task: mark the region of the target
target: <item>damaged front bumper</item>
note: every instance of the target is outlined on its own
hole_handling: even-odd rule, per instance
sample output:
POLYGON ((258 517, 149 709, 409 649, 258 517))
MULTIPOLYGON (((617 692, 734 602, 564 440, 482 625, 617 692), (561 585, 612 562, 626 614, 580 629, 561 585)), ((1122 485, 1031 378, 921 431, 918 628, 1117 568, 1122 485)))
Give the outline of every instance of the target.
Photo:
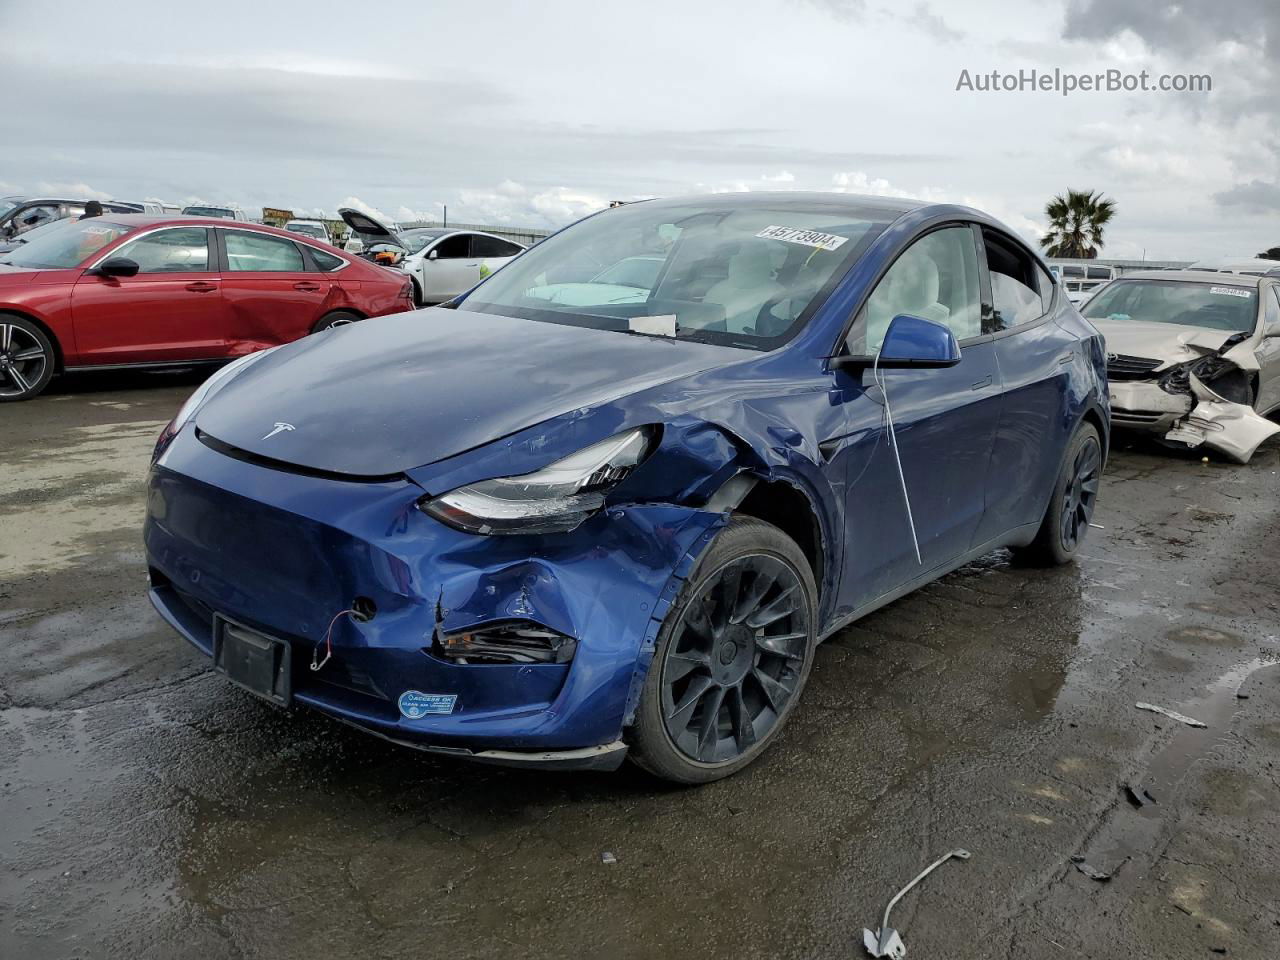
POLYGON ((1115 426, 1157 433, 1168 441, 1194 448, 1202 445, 1240 463, 1247 463, 1262 442, 1280 431, 1280 426, 1257 414, 1246 400, 1249 395, 1248 381, 1243 371, 1221 355, 1209 355, 1194 361, 1163 368, 1153 380, 1109 380, 1112 422, 1115 426), (1211 381, 1222 388, 1231 398, 1212 389, 1196 372, 1217 378, 1211 381))
POLYGON ((667 504, 622 505, 593 516, 573 533, 520 537, 481 537, 452 529, 417 509, 424 489, 408 479, 363 483, 296 474, 232 459, 209 448, 188 429, 179 433, 150 475, 144 540, 151 574, 151 600, 163 617, 201 652, 212 657, 217 619, 226 618, 290 647, 292 699, 396 743, 484 762, 545 768, 610 769, 624 758, 623 728, 634 710, 663 617, 698 555, 724 520, 721 513, 667 504), (574 640, 570 660, 452 660, 439 639, 514 621, 574 640), (406 694, 450 703, 449 711, 425 712, 404 708, 406 694), (331 626, 332 656, 318 671, 310 668, 331 626), (334 617, 353 608, 373 615, 334 617))

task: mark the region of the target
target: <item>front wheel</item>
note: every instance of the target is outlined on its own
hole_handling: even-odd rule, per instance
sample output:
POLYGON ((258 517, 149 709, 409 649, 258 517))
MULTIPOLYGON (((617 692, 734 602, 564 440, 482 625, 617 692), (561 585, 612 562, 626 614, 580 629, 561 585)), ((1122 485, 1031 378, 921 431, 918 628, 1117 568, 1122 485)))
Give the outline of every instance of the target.
POLYGON ((22 317, 12 314, 0 313, 0 402, 12 402, 32 399, 45 389, 53 375, 55 367, 54 348, 49 338, 39 326, 22 317))
POLYGON ((1015 552, 1019 559, 1034 565, 1048 566, 1064 564, 1072 560, 1086 535, 1093 513, 1100 484, 1102 465, 1102 451, 1099 433, 1092 424, 1085 422, 1080 425, 1071 441, 1040 528, 1034 540, 1027 546, 1015 552))
POLYGON ((777 736, 798 699, 811 669, 816 644, 817 590, 811 569, 798 545, 774 526, 752 518, 733 518, 699 560, 661 628, 631 736, 633 761, 663 779, 688 784, 706 783, 729 776, 753 761, 777 736))

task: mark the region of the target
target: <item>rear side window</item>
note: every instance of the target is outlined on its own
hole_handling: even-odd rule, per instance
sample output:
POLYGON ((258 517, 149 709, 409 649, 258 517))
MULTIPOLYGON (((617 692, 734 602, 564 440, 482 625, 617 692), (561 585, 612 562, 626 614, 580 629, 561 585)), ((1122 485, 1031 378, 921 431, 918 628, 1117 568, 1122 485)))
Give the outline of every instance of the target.
POLYGON ((208 232, 206 228, 175 228, 149 234, 119 248, 115 255, 135 261, 139 266, 139 273, 147 274, 173 272, 205 272, 209 269, 208 232))
POLYGON ((336 256, 312 247, 310 251, 312 259, 320 270, 324 272, 330 272, 344 265, 345 261, 336 256))
POLYGON ((471 246, 471 255, 475 257, 492 258, 502 258, 514 256, 521 251, 521 248, 514 244, 498 238, 479 235, 473 235, 471 246))
POLYGON ((458 234, 446 238, 438 243, 433 249, 438 259, 465 259, 472 255, 470 251, 472 237, 468 234, 458 234))
POLYGON ((1032 257, 1013 243, 985 229, 983 234, 991 283, 993 302, 999 329, 1008 329, 1035 320, 1044 314, 1037 273, 1038 267, 1032 257))
POLYGON ((270 235, 237 230, 224 231, 228 270, 235 272, 301 272, 304 268, 301 251, 292 241, 270 235))

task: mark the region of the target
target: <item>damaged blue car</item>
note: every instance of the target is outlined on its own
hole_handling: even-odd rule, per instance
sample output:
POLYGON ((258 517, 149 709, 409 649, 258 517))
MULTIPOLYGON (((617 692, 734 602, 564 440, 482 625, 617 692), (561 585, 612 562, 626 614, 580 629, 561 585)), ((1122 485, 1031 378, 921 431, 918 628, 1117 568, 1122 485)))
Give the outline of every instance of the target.
POLYGON ((991 550, 1010 547, 1030 563, 1069 562, 1087 532, 1106 455, 1109 417, 1103 343, 1029 247, 993 219, 966 207, 828 194, 728 194, 638 202, 602 212, 557 233, 447 305, 348 325, 239 359, 202 385, 160 437, 150 477, 145 537, 153 605, 231 681, 277 704, 301 703, 403 745, 477 760, 552 768, 615 768, 626 756, 660 777, 692 784, 737 772, 774 741, 802 695, 820 641, 867 613, 991 550))

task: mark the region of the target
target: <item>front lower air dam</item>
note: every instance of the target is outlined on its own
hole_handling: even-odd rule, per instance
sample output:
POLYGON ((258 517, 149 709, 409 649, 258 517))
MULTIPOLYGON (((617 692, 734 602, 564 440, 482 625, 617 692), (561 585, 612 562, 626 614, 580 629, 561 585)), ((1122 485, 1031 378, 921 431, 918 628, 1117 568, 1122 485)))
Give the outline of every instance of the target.
MULTIPOLYGON (((724 518, 720 513, 664 504, 631 504, 589 514, 570 531, 525 537, 475 535, 440 522, 419 508, 424 489, 406 478, 352 482, 294 473, 225 456, 201 440, 191 424, 177 433, 150 475, 144 540, 151 572, 151 599, 161 614, 203 654, 213 656, 219 621, 235 624, 231 654, 278 666, 285 646, 292 664, 289 689, 271 688, 275 698, 310 706, 367 731, 411 746, 495 762, 578 768, 616 767, 626 753, 621 734, 663 618, 694 561, 724 518), (376 616, 340 615, 361 605, 376 616)), ((237 676, 252 689, 252 671, 237 676)))

